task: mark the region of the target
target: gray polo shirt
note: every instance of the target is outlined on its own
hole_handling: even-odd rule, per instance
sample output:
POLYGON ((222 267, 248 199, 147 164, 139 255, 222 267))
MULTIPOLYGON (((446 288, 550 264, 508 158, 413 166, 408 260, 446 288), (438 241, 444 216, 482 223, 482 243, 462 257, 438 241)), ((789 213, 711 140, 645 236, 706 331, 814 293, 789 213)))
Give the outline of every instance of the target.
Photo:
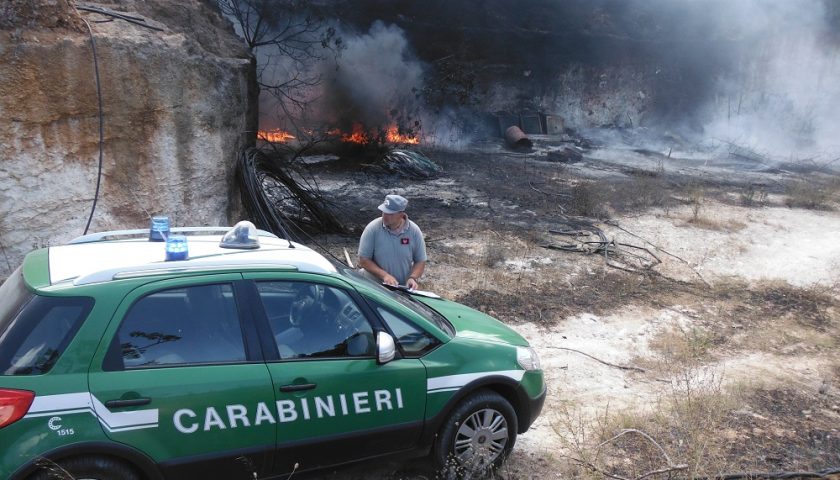
POLYGON ((414 263, 427 260, 426 250, 422 232, 414 222, 406 218, 407 224, 400 233, 394 233, 385 228, 381 216, 368 224, 362 233, 359 245, 358 255, 372 260, 383 269, 395 277, 401 285, 405 285, 414 263))

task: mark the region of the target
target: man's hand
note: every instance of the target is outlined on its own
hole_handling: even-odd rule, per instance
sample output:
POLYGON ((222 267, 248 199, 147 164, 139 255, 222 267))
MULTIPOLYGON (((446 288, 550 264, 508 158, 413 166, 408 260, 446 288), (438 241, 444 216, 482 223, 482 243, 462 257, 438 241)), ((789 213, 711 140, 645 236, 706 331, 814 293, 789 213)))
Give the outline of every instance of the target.
POLYGON ((371 274, 381 279, 383 283, 392 286, 398 286, 399 284, 395 277, 377 265, 372 259, 359 256, 359 266, 371 274))
POLYGON ((406 286, 411 290, 415 290, 419 287, 418 283, 415 279, 410 277, 406 282, 406 286))

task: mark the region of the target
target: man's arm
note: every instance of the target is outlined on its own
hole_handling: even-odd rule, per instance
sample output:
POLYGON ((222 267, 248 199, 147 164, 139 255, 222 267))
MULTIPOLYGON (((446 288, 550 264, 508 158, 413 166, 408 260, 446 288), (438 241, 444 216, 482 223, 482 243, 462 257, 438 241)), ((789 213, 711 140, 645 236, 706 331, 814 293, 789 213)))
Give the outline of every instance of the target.
POLYGON ((425 268, 426 261, 419 261, 413 265, 410 275, 406 282, 406 286, 411 289, 417 289, 419 286, 418 281, 424 272, 425 268))
POLYGON ((359 256, 359 266, 368 272, 381 279, 385 283, 389 285, 395 286, 399 285, 397 279, 383 269, 370 258, 359 256))
POLYGON ((417 289, 419 286, 419 278, 423 275, 427 259, 425 240, 422 232, 418 226, 412 222, 411 228, 413 228, 415 232, 412 250, 413 264, 409 277, 406 282, 406 285, 411 289, 417 289))

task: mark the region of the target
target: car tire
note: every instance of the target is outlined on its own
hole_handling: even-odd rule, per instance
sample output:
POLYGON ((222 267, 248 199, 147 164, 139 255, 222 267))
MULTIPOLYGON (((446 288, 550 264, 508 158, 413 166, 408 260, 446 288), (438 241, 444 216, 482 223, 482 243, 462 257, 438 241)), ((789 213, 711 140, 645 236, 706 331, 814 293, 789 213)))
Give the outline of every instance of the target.
POLYGON ((493 472, 504 462, 512 449, 516 439, 518 425, 516 414, 512 406, 504 397, 490 390, 481 390, 472 394, 460 402, 450 414, 439 430, 432 454, 438 471, 442 478, 480 478, 493 472))
POLYGON ((128 465, 118 460, 109 457, 99 456, 87 456, 83 457, 76 457, 53 462, 45 459, 38 462, 39 468, 38 472, 30 476, 30 480, 53 480, 57 479, 64 480, 142 480, 139 474, 128 465))

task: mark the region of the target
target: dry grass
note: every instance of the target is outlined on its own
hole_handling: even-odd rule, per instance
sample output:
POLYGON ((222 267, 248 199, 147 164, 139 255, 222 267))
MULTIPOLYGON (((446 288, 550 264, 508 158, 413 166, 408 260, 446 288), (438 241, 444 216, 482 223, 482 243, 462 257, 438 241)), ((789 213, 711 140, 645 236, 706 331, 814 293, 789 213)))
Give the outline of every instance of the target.
POLYGON ((484 249, 483 261, 482 262, 484 267, 492 268, 504 262, 506 258, 506 246, 500 235, 491 235, 485 244, 484 249))
MULTIPOLYGON (((751 472, 817 471, 837 465, 836 452, 840 451, 840 438, 836 427, 840 414, 836 395, 831 395, 832 388, 840 379, 840 363, 818 389, 781 390, 754 382, 726 383, 723 371, 708 362, 709 353, 725 343, 717 333, 709 329, 692 327, 663 332, 650 345, 658 354, 643 364, 648 367, 647 378, 656 377, 662 387, 658 395, 641 404, 617 410, 608 406, 595 410, 571 401, 564 402, 552 425, 570 461, 562 473, 573 478, 689 478, 751 472)), ((772 290, 749 292, 749 296, 772 290)))
MULTIPOLYGON (((689 328, 677 327, 661 332, 650 343, 650 348, 671 361, 681 365, 701 361, 716 346, 721 344, 725 341, 718 333, 713 330, 699 326, 693 326, 689 328)), ((656 362, 652 362, 653 366, 657 366, 656 362)))
POLYGON ((840 178, 834 177, 825 178, 816 176, 805 180, 801 180, 792 182, 786 185, 785 192, 787 196, 785 202, 788 207, 795 208, 802 208, 816 210, 834 210, 840 197, 840 178))
POLYGON ((660 289, 667 288, 668 282, 656 276, 634 275, 615 270, 603 269, 591 274, 578 275, 567 284, 547 283, 535 283, 530 280, 540 280, 544 275, 532 274, 527 278, 513 272, 488 271, 482 278, 491 278, 486 288, 473 288, 459 296, 455 300, 511 323, 531 321, 550 326, 567 317, 582 312, 604 314, 631 303, 650 304, 657 295, 660 289))
POLYGON ((652 478, 690 478, 752 472, 818 471, 836 466, 836 452, 840 451, 840 437, 836 432, 837 406, 831 404, 830 397, 797 391, 739 385, 723 387, 720 373, 702 368, 684 368, 651 405, 612 411, 607 407, 592 417, 567 402, 552 425, 571 461, 562 474, 575 478, 640 478, 650 472, 672 469, 671 474, 655 474, 652 478))
POLYGON ((667 332, 656 339, 660 355, 652 362, 658 365, 647 373, 665 383, 659 395, 642 404, 615 411, 608 406, 595 410, 571 401, 563 402, 552 425, 560 439, 569 463, 561 473, 568 477, 601 479, 610 478, 688 478, 750 472, 816 471, 837 466, 837 453, 840 449, 840 438, 836 428, 840 413, 836 395, 831 393, 840 379, 840 365, 836 366, 819 388, 778 389, 755 382, 725 383, 722 371, 704 364, 707 351, 717 345, 714 336, 703 330, 692 329, 667 332))
POLYGON ((651 208, 659 208, 670 209, 674 203, 671 193, 671 188, 662 172, 648 172, 632 171, 630 181, 613 184, 607 190, 609 194, 606 200, 613 211, 624 213, 638 211, 645 211, 651 208))
POLYGON ((583 181, 571 188, 571 197, 567 205, 569 213, 574 215, 595 218, 608 218, 609 214, 606 206, 608 198, 608 191, 606 187, 598 182, 583 181))
POLYGON ((762 288, 749 291, 750 302, 762 308, 765 315, 790 316, 802 325, 824 331, 831 323, 836 323, 837 301, 824 287, 814 286, 805 288, 792 286, 784 281, 765 282, 762 288))
POLYGON ((695 227, 713 231, 736 232, 742 230, 747 227, 745 223, 735 220, 719 220, 704 216, 695 215, 691 218, 687 220, 687 224, 695 227))
POLYGON ((579 216, 601 219, 609 218, 611 212, 627 213, 644 211, 654 208, 670 209, 674 203, 671 193, 671 189, 665 177, 654 172, 634 173, 629 180, 614 184, 598 181, 588 181, 577 179, 570 180, 578 183, 571 189, 571 197, 567 204, 568 213, 579 216))
POLYGON ((768 191, 760 186, 750 184, 747 189, 740 194, 740 204, 747 207, 761 207, 767 205, 768 197, 768 191))
POLYGON ((565 404, 553 426, 571 460, 570 475, 585 474, 591 478, 639 478, 656 471, 666 471, 680 478, 719 474, 727 470, 728 462, 722 443, 717 441, 728 413, 738 405, 738 396, 722 387, 722 378, 718 372, 695 363, 687 364, 672 361, 668 356, 661 358, 670 382, 660 395, 647 404, 615 411, 606 408, 589 417, 572 404, 565 404))

